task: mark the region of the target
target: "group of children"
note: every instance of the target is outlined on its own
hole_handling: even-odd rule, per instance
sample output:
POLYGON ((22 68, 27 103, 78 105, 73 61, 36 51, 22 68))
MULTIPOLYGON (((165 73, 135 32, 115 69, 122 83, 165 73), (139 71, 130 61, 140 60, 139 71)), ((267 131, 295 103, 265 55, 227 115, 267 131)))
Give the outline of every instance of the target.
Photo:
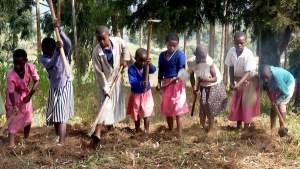
MULTIPOLYGON (((96 30, 97 45, 94 49, 92 58, 98 87, 99 101, 99 107, 104 106, 104 111, 101 116, 92 138, 94 143, 99 143, 101 139, 101 132, 104 125, 112 125, 125 119, 127 113, 134 121, 136 131, 141 132, 140 122, 143 118, 145 132, 149 132, 150 117, 153 113, 154 103, 149 79, 145 83, 146 66, 149 66, 149 73, 153 74, 157 69, 147 57, 146 49, 140 48, 135 52, 135 62, 128 67, 128 76, 131 87, 131 91, 126 111, 123 89, 123 81, 122 77, 115 79, 120 69, 125 67, 130 63, 131 59, 126 43, 123 39, 110 36, 109 29, 104 26, 98 26, 96 30), (108 96, 110 101, 103 102, 108 96)), ((165 116, 169 130, 173 130, 175 119, 178 135, 182 134, 182 117, 190 110, 187 102, 185 81, 179 76, 179 72, 187 70, 191 75, 191 82, 194 94, 199 94, 200 110, 199 114, 201 126, 209 131, 213 128, 215 116, 226 109, 228 100, 221 74, 216 64, 203 47, 197 46, 192 59, 186 63, 186 55, 178 48, 179 40, 179 36, 173 33, 167 35, 165 42, 167 49, 159 55, 158 68, 158 83, 157 90, 161 91, 160 113, 165 116)), ((244 123, 244 129, 248 128, 252 118, 260 114, 260 89, 259 81, 263 81, 268 94, 272 102, 273 107, 277 106, 284 117, 286 113, 286 105, 292 97, 295 86, 295 81, 292 75, 284 69, 266 65, 259 72, 259 77, 255 71, 257 66, 252 52, 246 47, 246 35, 240 31, 234 35, 235 46, 229 50, 224 63, 229 67, 231 87, 233 91, 228 120, 237 122, 237 129, 244 123)), ((56 42, 51 38, 45 38, 42 42, 42 48, 43 54, 40 58, 40 62, 48 73, 50 85, 46 115, 47 125, 54 124, 58 145, 64 144, 66 132, 66 122, 74 113, 72 81, 70 77, 65 74, 64 67, 59 48, 63 48, 70 63, 71 40, 61 31, 62 42, 56 42)), ((10 147, 15 147, 15 135, 19 130, 24 129, 24 139, 28 138, 32 120, 32 107, 31 98, 38 87, 39 77, 34 65, 28 62, 26 51, 17 48, 13 55, 14 67, 7 74, 7 91, 5 107, 8 124, 9 140, 10 147), (33 82, 32 88, 28 86, 33 82)), ((271 127, 275 126, 275 115, 274 112, 271 116, 271 127)), ((4 108, 0 105, 0 113, 4 113, 4 108)))
MULTIPOLYGON (((64 68, 62 58, 61 59, 59 48, 62 46, 70 63, 71 40, 64 34, 63 30, 59 32, 62 38, 62 42, 57 42, 53 39, 48 37, 42 40, 42 48, 43 54, 40 58, 40 62, 47 71, 50 85, 46 115, 46 121, 48 125, 54 124, 55 131, 57 136, 55 140, 60 146, 65 142, 66 127, 66 123, 73 114, 73 94, 72 83, 70 79, 64 72, 64 68)), ((8 133, 9 137, 9 147, 13 148, 16 147, 15 141, 15 137, 18 132, 23 129, 25 142, 29 136, 32 120, 32 113, 33 111, 31 98, 38 88, 39 82, 39 76, 34 65, 28 62, 27 54, 25 50, 21 49, 18 49, 13 52, 13 68, 7 72, 6 76, 7 82, 5 109, 7 111, 4 111, 1 104, 1 113, 6 112, 8 133), (30 86, 32 82, 32 88, 30 86)), ((54 24, 59 28, 58 23, 54 24)))

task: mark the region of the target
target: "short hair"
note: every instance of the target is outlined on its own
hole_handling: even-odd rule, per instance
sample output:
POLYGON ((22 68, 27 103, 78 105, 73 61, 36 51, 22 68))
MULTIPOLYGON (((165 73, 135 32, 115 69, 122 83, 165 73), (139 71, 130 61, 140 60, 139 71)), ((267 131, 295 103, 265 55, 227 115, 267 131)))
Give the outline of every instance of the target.
POLYGON ((166 37, 165 41, 166 43, 170 41, 175 41, 179 42, 179 38, 177 34, 175 33, 169 33, 166 37))
POLYGON ((236 32, 234 35, 234 39, 236 39, 240 37, 245 37, 246 39, 246 34, 244 32, 240 31, 236 32))
POLYGON ((43 39, 42 42, 41 47, 42 45, 42 49, 48 48, 55 49, 56 47, 56 43, 54 39, 49 37, 47 37, 43 39))
POLYGON ((135 58, 139 57, 137 56, 147 55, 147 50, 143 48, 140 48, 136 50, 135 54, 135 58))
POLYGON ((96 29, 96 34, 101 34, 105 33, 110 34, 108 27, 107 27, 103 25, 99 25, 101 26, 97 26, 96 29))
POLYGON ((14 63, 16 61, 24 60, 27 61, 28 59, 27 58, 27 54, 25 50, 21 49, 16 49, 13 53, 13 59, 14 63))

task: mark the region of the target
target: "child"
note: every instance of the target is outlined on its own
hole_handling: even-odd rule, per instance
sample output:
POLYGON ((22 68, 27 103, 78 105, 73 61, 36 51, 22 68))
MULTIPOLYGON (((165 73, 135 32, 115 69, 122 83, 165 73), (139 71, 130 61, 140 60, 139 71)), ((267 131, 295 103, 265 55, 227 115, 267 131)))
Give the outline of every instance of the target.
POLYGON ((248 129, 253 117, 260 115, 260 102, 259 87, 258 83, 254 83, 253 73, 255 72, 256 66, 255 59, 252 52, 245 46, 246 42, 246 37, 245 33, 241 32, 237 32, 234 36, 234 40, 235 46, 229 50, 225 59, 225 63, 229 68, 231 88, 234 89, 231 102, 230 108, 229 121, 237 121, 237 129, 241 129, 242 122, 244 122, 244 129, 248 129), (249 101, 249 99, 255 101, 249 101))
POLYGON ((179 42, 179 37, 175 33, 171 33, 166 37, 166 41, 167 50, 161 53, 159 56, 158 69, 159 67, 158 78, 158 89, 162 89, 161 108, 161 113, 165 116, 170 130, 173 130, 173 117, 176 117, 177 129, 179 136, 181 135, 181 116, 189 111, 187 102, 186 101, 186 97, 185 82, 177 77, 178 73, 181 69, 185 69, 185 54, 181 50, 177 49, 179 42))
MULTIPOLYGON (((271 123, 271 130, 274 131, 276 123, 276 118, 277 112, 276 114, 275 106, 277 107, 284 120, 285 120, 287 111, 286 112, 286 107, 293 95, 295 88, 295 80, 292 74, 283 68, 270 66, 265 64, 260 72, 260 76, 262 79, 264 83, 264 89, 266 90, 270 100, 272 103, 272 110, 270 115, 271 123)), ((283 125, 280 121, 280 127, 284 126, 283 125)))
POLYGON ((132 116, 132 118, 135 122, 135 128, 136 132, 140 132, 141 131, 140 126, 140 119, 144 117, 144 127, 147 134, 149 131, 149 118, 151 115, 153 111, 154 103, 151 91, 151 88, 149 80, 145 84, 144 82, 145 76, 145 72, 146 64, 149 64, 149 73, 152 74, 156 71, 156 69, 154 65, 150 63, 150 60, 147 60, 147 52, 144 48, 140 48, 136 51, 135 56, 135 63, 128 68, 128 74, 129 80, 131 87, 131 93, 129 97, 127 112, 128 114, 132 116))
POLYGON ((38 75, 34 65, 29 63, 28 64, 27 54, 25 50, 21 49, 16 49, 13 54, 13 58, 14 68, 7 72, 7 83, 6 102, 5 106, 6 108, 8 125, 9 137, 9 147, 14 148, 15 146, 15 135, 20 129, 24 129, 24 137, 26 140, 29 136, 32 120, 32 111, 33 113, 31 98, 37 89, 38 87, 39 76, 38 75), (33 85, 31 89, 28 88, 32 79, 33 85))
POLYGON ((195 94, 200 88, 200 123, 203 128, 205 128, 205 122, 207 117, 209 126, 207 130, 209 132, 213 127, 214 120, 214 116, 223 111, 224 111, 227 105, 227 97, 224 84, 223 85, 221 74, 218 68, 213 62, 212 58, 208 56, 207 52, 203 48, 198 46, 196 49, 195 53, 194 53, 196 57, 194 61, 189 62, 189 67, 195 74, 198 80, 198 84, 196 87, 195 83, 194 76, 191 76, 191 83, 195 94))
MULTIPOLYGON (((68 120, 74 113, 73 92, 73 88, 71 79, 65 73, 63 62, 62 57, 61 59, 59 48, 62 47, 62 42, 57 41, 57 45, 54 39, 48 37, 43 39, 42 44, 42 48, 43 54, 40 58, 40 62, 46 69, 48 73, 48 77, 50 82, 50 88, 49 92, 47 109, 46 114, 46 121, 48 126, 54 124, 55 131, 58 138, 54 141, 58 142, 58 145, 63 145, 65 141, 66 129, 66 124, 68 120)), ((71 43, 70 39, 66 36, 64 32, 60 30, 60 35, 62 39, 63 43, 63 47, 68 61, 71 62, 71 43)), ((57 27, 60 27, 56 22, 57 27)))
POLYGON ((94 49, 92 55, 92 59, 95 73, 96 77, 96 83, 99 89, 98 94, 98 99, 99 107, 103 107, 104 110, 97 125, 94 133, 92 136, 93 142, 94 146, 100 143, 101 135, 101 131, 104 125, 112 125, 116 123, 120 122, 126 118, 126 114, 125 99, 123 89, 123 80, 122 76, 117 80, 115 85, 111 93, 109 92, 112 85, 113 78, 115 77, 120 67, 126 67, 131 58, 126 42, 122 39, 118 37, 114 37, 110 36, 109 29, 105 26, 97 26, 95 35, 97 40, 97 44, 94 49), (110 98, 106 105, 102 105, 106 97, 110 98))

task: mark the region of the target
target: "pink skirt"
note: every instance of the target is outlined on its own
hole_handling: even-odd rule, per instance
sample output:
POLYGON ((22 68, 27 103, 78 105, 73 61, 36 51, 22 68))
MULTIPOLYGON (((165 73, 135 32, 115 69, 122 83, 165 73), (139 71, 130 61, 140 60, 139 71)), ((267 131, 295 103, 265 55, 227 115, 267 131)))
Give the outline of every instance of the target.
POLYGON ((185 83, 183 80, 179 79, 177 81, 170 84, 170 80, 172 79, 164 79, 162 82, 162 86, 168 85, 162 89, 161 108, 161 113, 166 116, 168 117, 175 116, 179 116, 189 112, 186 95, 185 83))
POLYGON ((8 105, 6 105, 7 118, 8 122, 8 129, 9 133, 15 134, 20 130, 29 125, 32 123, 32 103, 31 101, 27 103, 20 106, 18 106, 18 110, 16 115, 14 114, 13 113, 13 107, 8 105))
POLYGON ((129 97, 127 110, 127 114, 131 116, 134 121, 136 121, 141 118, 150 117, 152 114, 154 106, 154 103, 151 90, 146 91, 148 92, 140 93, 131 93, 129 97))
POLYGON ((229 118, 230 121, 242 121, 246 123, 250 123, 251 122, 253 117, 260 115, 260 92, 259 85, 257 81, 247 81, 243 83, 243 84, 239 89, 234 91, 233 94, 231 102, 229 118))

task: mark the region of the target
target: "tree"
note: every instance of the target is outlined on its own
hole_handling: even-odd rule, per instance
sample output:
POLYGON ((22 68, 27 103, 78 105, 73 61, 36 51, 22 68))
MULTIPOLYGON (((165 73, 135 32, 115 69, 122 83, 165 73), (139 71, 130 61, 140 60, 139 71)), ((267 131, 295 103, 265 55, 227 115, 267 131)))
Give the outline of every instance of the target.
POLYGON ((33 1, 23 0, 3 0, 1 1, 0 2, 0 33, 0 45, 1 49, 0 53, 1 57, 8 58, 13 50, 17 48, 19 40, 23 39, 26 40, 33 37, 33 30, 32 17, 33 17, 31 9, 33 5, 33 1))

